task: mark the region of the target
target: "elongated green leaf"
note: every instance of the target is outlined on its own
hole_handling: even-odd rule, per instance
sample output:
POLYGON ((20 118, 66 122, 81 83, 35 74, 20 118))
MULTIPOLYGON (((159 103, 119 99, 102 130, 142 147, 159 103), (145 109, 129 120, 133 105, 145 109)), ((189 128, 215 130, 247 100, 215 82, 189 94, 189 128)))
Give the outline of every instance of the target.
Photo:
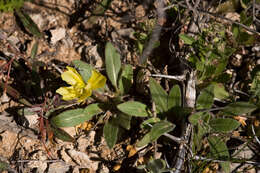
POLYGON ((19 10, 16 10, 16 14, 18 15, 24 26, 27 30, 35 36, 39 38, 43 35, 42 34, 38 28, 38 27, 30 17, 29 15, 19 10))
POLYGON ((214 85, 214 97, 220 99, 227 99, 229 97, 229 93, 226 91, 224 86, 222 86, 224 85, 220 83, 216 83, 212 85, 214 85))
POLYGON ((103 112, 104 111, 100 108, 98 103, 94 104, 92 104, 87 106, 84 110, 85 118, 84 116, 85 120, 83 121, 87 121, 90 120, 93 116, 103 112))
POLYGON ((182 101, 181 91, 179 86, 177 85, 175 85, 175 87, 174 85, 170 91, 168 98, 168 110, 169 110, 174 107, 181 107, 182 101))
POLYGON ((35 112, 40 110, 42 108, 40 108, 35 111, 31 108, 25 107, 18 109, 17 113, 22 116, 36 115, 34 114, 37 114, 35 112))
POLYGON ((166 168, 166 164, 164 160, 160 159, 157 159, 149 161, 147 165, 147 169, 151 171, 151 173, 161 173, 165 171, 162 171, 166 168))
POLYGON ((179 37, 183 40, 185 44, 190 45, 195 42, 195 39, 185 34, 179 34, 179 37))
POLYGON ((211 108, 212 105, 214 100, 214 87, 215 86, 211 85, 206 88, 202 90, 196 102, 196 108, 199 109, 207 109, 211 108))
POLYGON ((224 73, 222 72, 225 70, 228 63, 228 58, 224 57, 221 57, 223 58, 219 61, 217 66, 216 67, 214 74, 214 76, 218 76, 224 73))
POLYGON ((217 132, 221 132, 225 133, 232 132, 230 131, 234 130, 240 126, 240 123, 237 121, 233 119, 229 118, 220 118, 216 119, 210 120, 209 124, 212 129, 217 132))
POLYGON ((118 131, 119 129, 118 125, 116 125, 113 121, 113 119, 111 122, 111 120, 105 124, 103 130, 103 134, 109 148, 113 148, 113 147, 116 143, 118 135, 118 131))
POLYGON ((146 105, 136 101, 130 101, 117 105, 117 108, 122 112, 126 114, 131 116, 144 117, 148 116, 147 107, 146 105))
POLYGON ((200 122, 205 120, 206 122, 208 121, 208 117, 210 117, 210 114, 207 112, 197 112, 197 113, 190 115, 188 119, 189 119, 189 122, 194 125, 197 125, 198 123, 202 124, 200 122))
POLYGON ((153 124, 157 123, 161 121, 160 118, 155 117, 151 117, 153 118, 150 118, 142 122, 144 123, 141 124, 141 128, 149 128, 150 126, 151 125, 155 125, 153 124))
POLYGON ((239 26, 235 24, 232 24, 232 33, 234 38, 237 39, 240 32, 239 26))
POLYGON ((234 102, 236 103, 232 103, 225 107, 224 110, 221 111, 225 113, 225 115, 240 115, 250 113, 257 109, 257 106, 248 102, 234 102))
POLYGON ((31 59, 34 59, 37 54, 38 48, 38 41, 36 41, 33 46, 31 52, 31 57, 30 55, 31 59))
POLYGON ((106 70, 108 77, 115 88, 117 88, 117 84, 118 74, 120 70, 121 66, 120 54, 118 53, 117 52, 113 45, 109 42, 106 45, 105 52, 105 56, 106 70))
MULTIPOLYGON (((228 150, 228 149, 225 143, 220 137, 214 136, 210 136, 208 139, 210 146, 210 154, 212 158, 223 160, 228 160, 230 156, 228 150)), ((222 169, 227 173, 231 172, 230 171, 230 166, 229 162, 223 162, 222 164, 221 162, 222 169)))
POLYGON ((122 72, 119 78, 119 89, 121 94, 123 95, 129 92, 130 89, 133 83, 133 69, 131 65, 124 65, 122 69, 122 72))
POLYGON ((137 147, 141 147, 147 145, 147 144, 156 140, 165 133, 172 131, 175 127, 175 125, 167 121, 161 121, 157 123, 152 127, 152 128, 150 132, 148 133, 137 143, 137 147))
POLYGON ((54 136, 61 140, 68 142, 73 142, 74 140, 74 138, 68 134, 68 133, 63 130, 52 125, 51 126, 51 131, 53 132, 54 136))
POLYGON ((58 127, 70 127, 75 126, 85 121, 90 120, 93 116, 102 112, 102 108, 101 110, 98 106, 98 104, 92 104, 83 109, 75 109, 66 111, 56 116, 51 119, 51 123, 58 127))
POLYGON ((94 69, 91 65, 80 60, 76 60, 72 61, 72 63, 76 68, 82 77, 85 82, 87 83, 87 82, 91 76, 92 74, 92 70, 94 69))
POLYGON ((194 128, 195 132, 194 130, 194 137, 193 141, 195 146, 192 147, 195 147, 196 146, 198 152, 201 148, 203 143, 201 142, 204 135, 209 132, 209 130, 208 126, 202 125, 204 124, 199 124, 195 127, 197 128, 194 128))
POLYGON ((131 122, 132 116, 127 115, 123 113, 121 113, 117 116, 118 117, 114 119, 115 123, 119 126, 127 130, 130 130, 131 124, 131 122))
POLYGON ((157 111, 160 112, 166 112, 168 110, 167 107, 167 103, 168 95, 164 89, 152 78, 150 78, 149 85, 152 98, 152 99, 155 103, 157 111))

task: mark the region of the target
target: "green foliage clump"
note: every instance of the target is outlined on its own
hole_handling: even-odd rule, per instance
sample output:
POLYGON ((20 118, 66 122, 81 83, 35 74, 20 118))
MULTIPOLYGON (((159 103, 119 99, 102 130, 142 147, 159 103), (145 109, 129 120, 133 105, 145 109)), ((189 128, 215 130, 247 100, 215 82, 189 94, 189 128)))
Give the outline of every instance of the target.
POLYGON ((24 3, 24 0, 0 0, 0 11, 8 12, 11 11, 11 12, 15 10, 16 9, 18 9, 22 7, 24 3))

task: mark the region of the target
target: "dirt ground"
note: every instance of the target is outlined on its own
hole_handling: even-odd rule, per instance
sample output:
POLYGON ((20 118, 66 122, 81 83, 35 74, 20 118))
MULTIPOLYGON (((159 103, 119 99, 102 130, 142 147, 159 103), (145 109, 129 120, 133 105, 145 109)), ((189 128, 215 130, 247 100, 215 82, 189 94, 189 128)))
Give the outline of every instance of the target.
MULTIPOLYGON (((11 12, 0 13, 0 55, 1 58, 3 54, 11 57, 24 60, 24 64, 28 65, 27 59, 29 59, 34 45, 38 42, 38 51, 36 57, 38 63, 43 63, 42 67, 44 76, 46 71, 50 71, 57 83, 62 83, 59 70, 63 70, 69 64, 74 60, 82 60, 92 65, 100 71, 104 70, 104 51, 105 43, 109 41, 114 44, 121 56, 122 62, 131 64, 135 67, 138 63, 138 56, 135 44, 136 39, 132 32, 137 31, 139 24, 157 16, 155 9, 150 9, 149 1, 117 0, 113 0, 109 9, 99 15, 93 14, 102 1, 98 0, 93 1, 89 0, 82 1, 70 0, 37 0, 34 2, 25 2, 23 9, 33 20, 37 25, 44 36, 39 39, 35 38, 26 28, 22 28, 18 18, 11 12)), ((23 117, 16 114, 12 114, 12 109, 18 109, 22 107, 22 104, 8 96, 1 95, 0 106, 0 160, 9 163, 9 172, 15 172, 28 173, 33 172, 42 173, 46 172, 51 173, 62 173, 66 172, 79 173, 97 173, 120 172, 135 172, 137 166, 144 162, 145 157, 129 156, 129 148, 132 144, 131 138, 132 134, 125 133, 124 139, 118 142, 113 149, 109 149, 102 134, 102 128, 97 127, 93 129, 74 127, 66 128, 62 129, 75 138, 75 142, 65 142, 56 138, 53 140, 43 140, 39 126, 40 121, 38 114, 34 114, 23 117)), ((23 81, 26 85, 26 77, 22 75, 12 76, 7 80, 6 75, 0 74, 0 78, 11 84, 15 83, 16 89, 20 91, 24 90, 28 97, 38 94, 26 90, 23 81)), ((161 54, 167 62, 170 58, 168 52, 155 52, 154 55, 161 54)), ((34 100, 30 97, 31 101, 35 101, 35 105, 43 103, 44 98, 34 100)), ((6 62, 0 58, 0 66, 6 62)), ((247 155, 252 155, 252 151, 248 151, 247 155)), ((185 30, 186 26, 182 26, 181 31, 185 30)), ((176 151, 173 146, 171 151, 172 153, 176 151)), ((160 150, 156 157, 160 158, 160 150)), ((169 39, 167 33, 164 39, 169 39)), ((168 41, 166 45, 161 45, 166 46, 168 51, 168 41)), ((56 93, 49 92, 52 96, 56 93)))
MULTIPOLYGON (((44 38, 39 39, 38 52, 35 58, 49 65, 49 70, 53 69, 53 64, 58 66, 57 61, 61 64, 60 68, 63 68, 73 60, 81 59, 93 65, 98 69, 102 69, 104 65, 102 58, 104 53, 104 45, 107 41, 111 40, 121 44, 120 50, 125 59, 132 62, 136 55, 132 55, 127 49, 131 48, 125 38, 132 40, 131 34, 138 21, 132 21, 136 16, 141 21, 145 15, 145 10, 142 4, 138 4, 134 2, 113 1, 110 9, 106 11, 104 16, 99 16, 91 17, 91 12, 97 7, 98 2, 92 1, 80 2, 72 0, 48 0, 46 1, 26 2, 24 6, 24 10, 33 20, 38 26, 40 31, 44 33, 44 38), (80 10, 83 14, 78 14, 80 10), (125 13, 125 16, 120 16, 125 13)), ((102 136, 99 140, 95 139, 97 135, 95 130, 85 131, 80 129, 77 133, 75 127, 63 129, 77 139, 75 143, 66 142, 56 139, 54 143, 48 142, 44 144, 40 138, 39 133, 39 123, 37 114, 25 116, 28 129, 18 125, 14 117, 6 110, 12 107, 18 107, 22 105, 8 98, 6 102, 2 102, 0 108, 1 115, 0 142, 0 160, 7 161, 10 165, 10 171, 27 172, 41 172, 58 173, 71 172, 75 173, 80 172, 96 172, 105 173, 117 168, 127 156, 127 152, 125 147, 130 141, 124 141, 120 143, 112 150, 108 148, 102 136), (49 155, 46 149, 48 149, 49 155)), ((17 17, 12 13, 0 13, 0 21, 1 35, 6 38, 1 40, 0 45, 0 49, 2 53, 13 55, 14 53, 10 47, 17 49, 20 53, 18 54, 25 59, 30 57, 31 51, 36 39, 30 34, 18 26, 17 17)))

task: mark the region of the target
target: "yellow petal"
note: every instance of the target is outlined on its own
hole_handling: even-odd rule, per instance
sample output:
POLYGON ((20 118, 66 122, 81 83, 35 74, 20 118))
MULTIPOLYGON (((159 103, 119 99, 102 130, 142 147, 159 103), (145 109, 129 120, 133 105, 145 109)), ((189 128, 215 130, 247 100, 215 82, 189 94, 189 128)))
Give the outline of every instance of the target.
POLYGON ((92 90, 99 88, 105 87, 104 86, 106 82, 106 77, 104 76, 100 73, 94 70, 92 70, 92 74, 90 79, 88 80, 88 84, 86 85, 89 85, 92 90))
POLYGON ((90 95, 91 97, 92 91, 91 89, 84 89, 82 94, 81 95, 80 97, 79 95, 78 102, 82 102, 86 100, 90 95))
POLYGON ((64 97, 61 98, 64 100, 72 100, 78 97, 77 96, 77 95, 74 88, 72 86, 70 87, 60 87, 60 88, 55 91, 64 97))
POLYGON ((67 83, 74 86, 75 85, 81 88, 83 88, 85 85, 84 81, 81 76, 74 68, 67 66, 66 69, 67 67, 67 72, 66 70, 63 74, 62 72, 61 78, 62 76, 62 80, 66 81, 67 83))

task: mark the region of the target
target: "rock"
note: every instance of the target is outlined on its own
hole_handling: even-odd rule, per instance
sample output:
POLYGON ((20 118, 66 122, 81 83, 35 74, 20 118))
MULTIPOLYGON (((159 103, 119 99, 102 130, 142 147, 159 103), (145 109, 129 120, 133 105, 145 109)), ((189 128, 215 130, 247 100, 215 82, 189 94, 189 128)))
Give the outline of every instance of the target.
POLYGON ((231 64, 236 67, 240 67, 242 63, 242 58, 243 60, 242 55, 238 54, 234 55, 236 56, 231 57, 231 64))
POLYGON ((48 158, 45 153, 46 152, 44 152, 40 150, 37 152, 32 154, 31 158, 29 158, 33 160, 34 161, 30 161, 27 163, 28 167, 34 169, 32 168, 37 168, 37 172, 40 173, 45 173, 43 172, 47 169, 47 165, 48 166, 46 161, 48 158))
POLYGON ((138 5, 140 6, 137 6, 135 12, 135 16, 137 19, 145 16, 145 9, 142 5, 138 5))
POLYGON ((48 173, 63 173, 67 172, 70 168, 69 165, 64 164, 66 163, 60 162, 55 162, 57 163, 53 163, 49 165, 48 173))
POLYGON ((97 45, 95 46, 93 46, 88 49, 88 52, 87 52, 90 58, 93 63, 94 65, 95 63, 95 68, 101 68, 104 64, 102 59, 97 50, 97 45))
MULTIPOLYGON (((237 152, 238 151, 240 152, 235 156, 238 158, 244 159, 246 160, 252 158, 254 156, 254 152, 248 147, 247 146, 245 147, 242 145, 237 148, 237 152)), ((235 172, 244 172, 246 171, 248 173, 253 173, 256 171, 253 169, 248 170, 248 169, 250 166, 246 164, 245 164, 241 166, 241 164, 239 163, 232 163, 230 164, 231 172, 235 170, 237 171, 235 172), (239 169, 236 169, 237 168, 239 169)))
POLYGON ((102 165, 99 172, 102 173, 109 173, 109 169, 104 165, 102 163, 102 165))
POLYGON ((72 136, 72 137, 76 135, 76 132, 75 127, 68 127, 64 128, 61 128, 68 133, 68 134, 72 136))
POLYGON ((55 44, 59 41, 65 38, 66 34, 66 32, 65 28, 55 28, 57 29, 50 30, 50 31, 52 35, 51 39, 51 43, 54 45, 55 44))
POLYGON ((11 157, 13 155, 17 141, 17 134, 15 133, 13 133, 9 131, 5 131, 4 133, 1 133, 0 149, 0 156, 7 158, 11 157))
POLYGON ((3 93, 3 94, 0 98, 0 103, 6 103, 10 101, 10 97, 7 97, 9 96, 5 93, 3 93))
POLYGON ((38 124, 38 120, 39 116, 36 114, 32 115, 25 116, 29 123, 29 127, 31 128, 35 128, 35 124, 36 126, 38 124))
POLYGON ((100 158, 99 157, 97 154, 91 153, 88 154, 84 152, 80 152, 73 149, 70 149, 68 152, 68 153, 75 162, 82 167, 90 169, 89 170, 89 172, 96 172, 98 168, 99 161, 95 161, 91 160, 92 157, 96 158, 100 158))
POLYGON ((15 36, 10 36, 10 38, 9 36, 7 40, 10 42, 11 42, 12 45, 16 45, 21 41, 15 36))
POLYGON ((44 19, 40 13, 36 13, 38 14, 33 14, 29 16, 32 18, 32 19, 37 25, 40 30, 43 30, 44 26, 47 24, 47 20, 44 19))

